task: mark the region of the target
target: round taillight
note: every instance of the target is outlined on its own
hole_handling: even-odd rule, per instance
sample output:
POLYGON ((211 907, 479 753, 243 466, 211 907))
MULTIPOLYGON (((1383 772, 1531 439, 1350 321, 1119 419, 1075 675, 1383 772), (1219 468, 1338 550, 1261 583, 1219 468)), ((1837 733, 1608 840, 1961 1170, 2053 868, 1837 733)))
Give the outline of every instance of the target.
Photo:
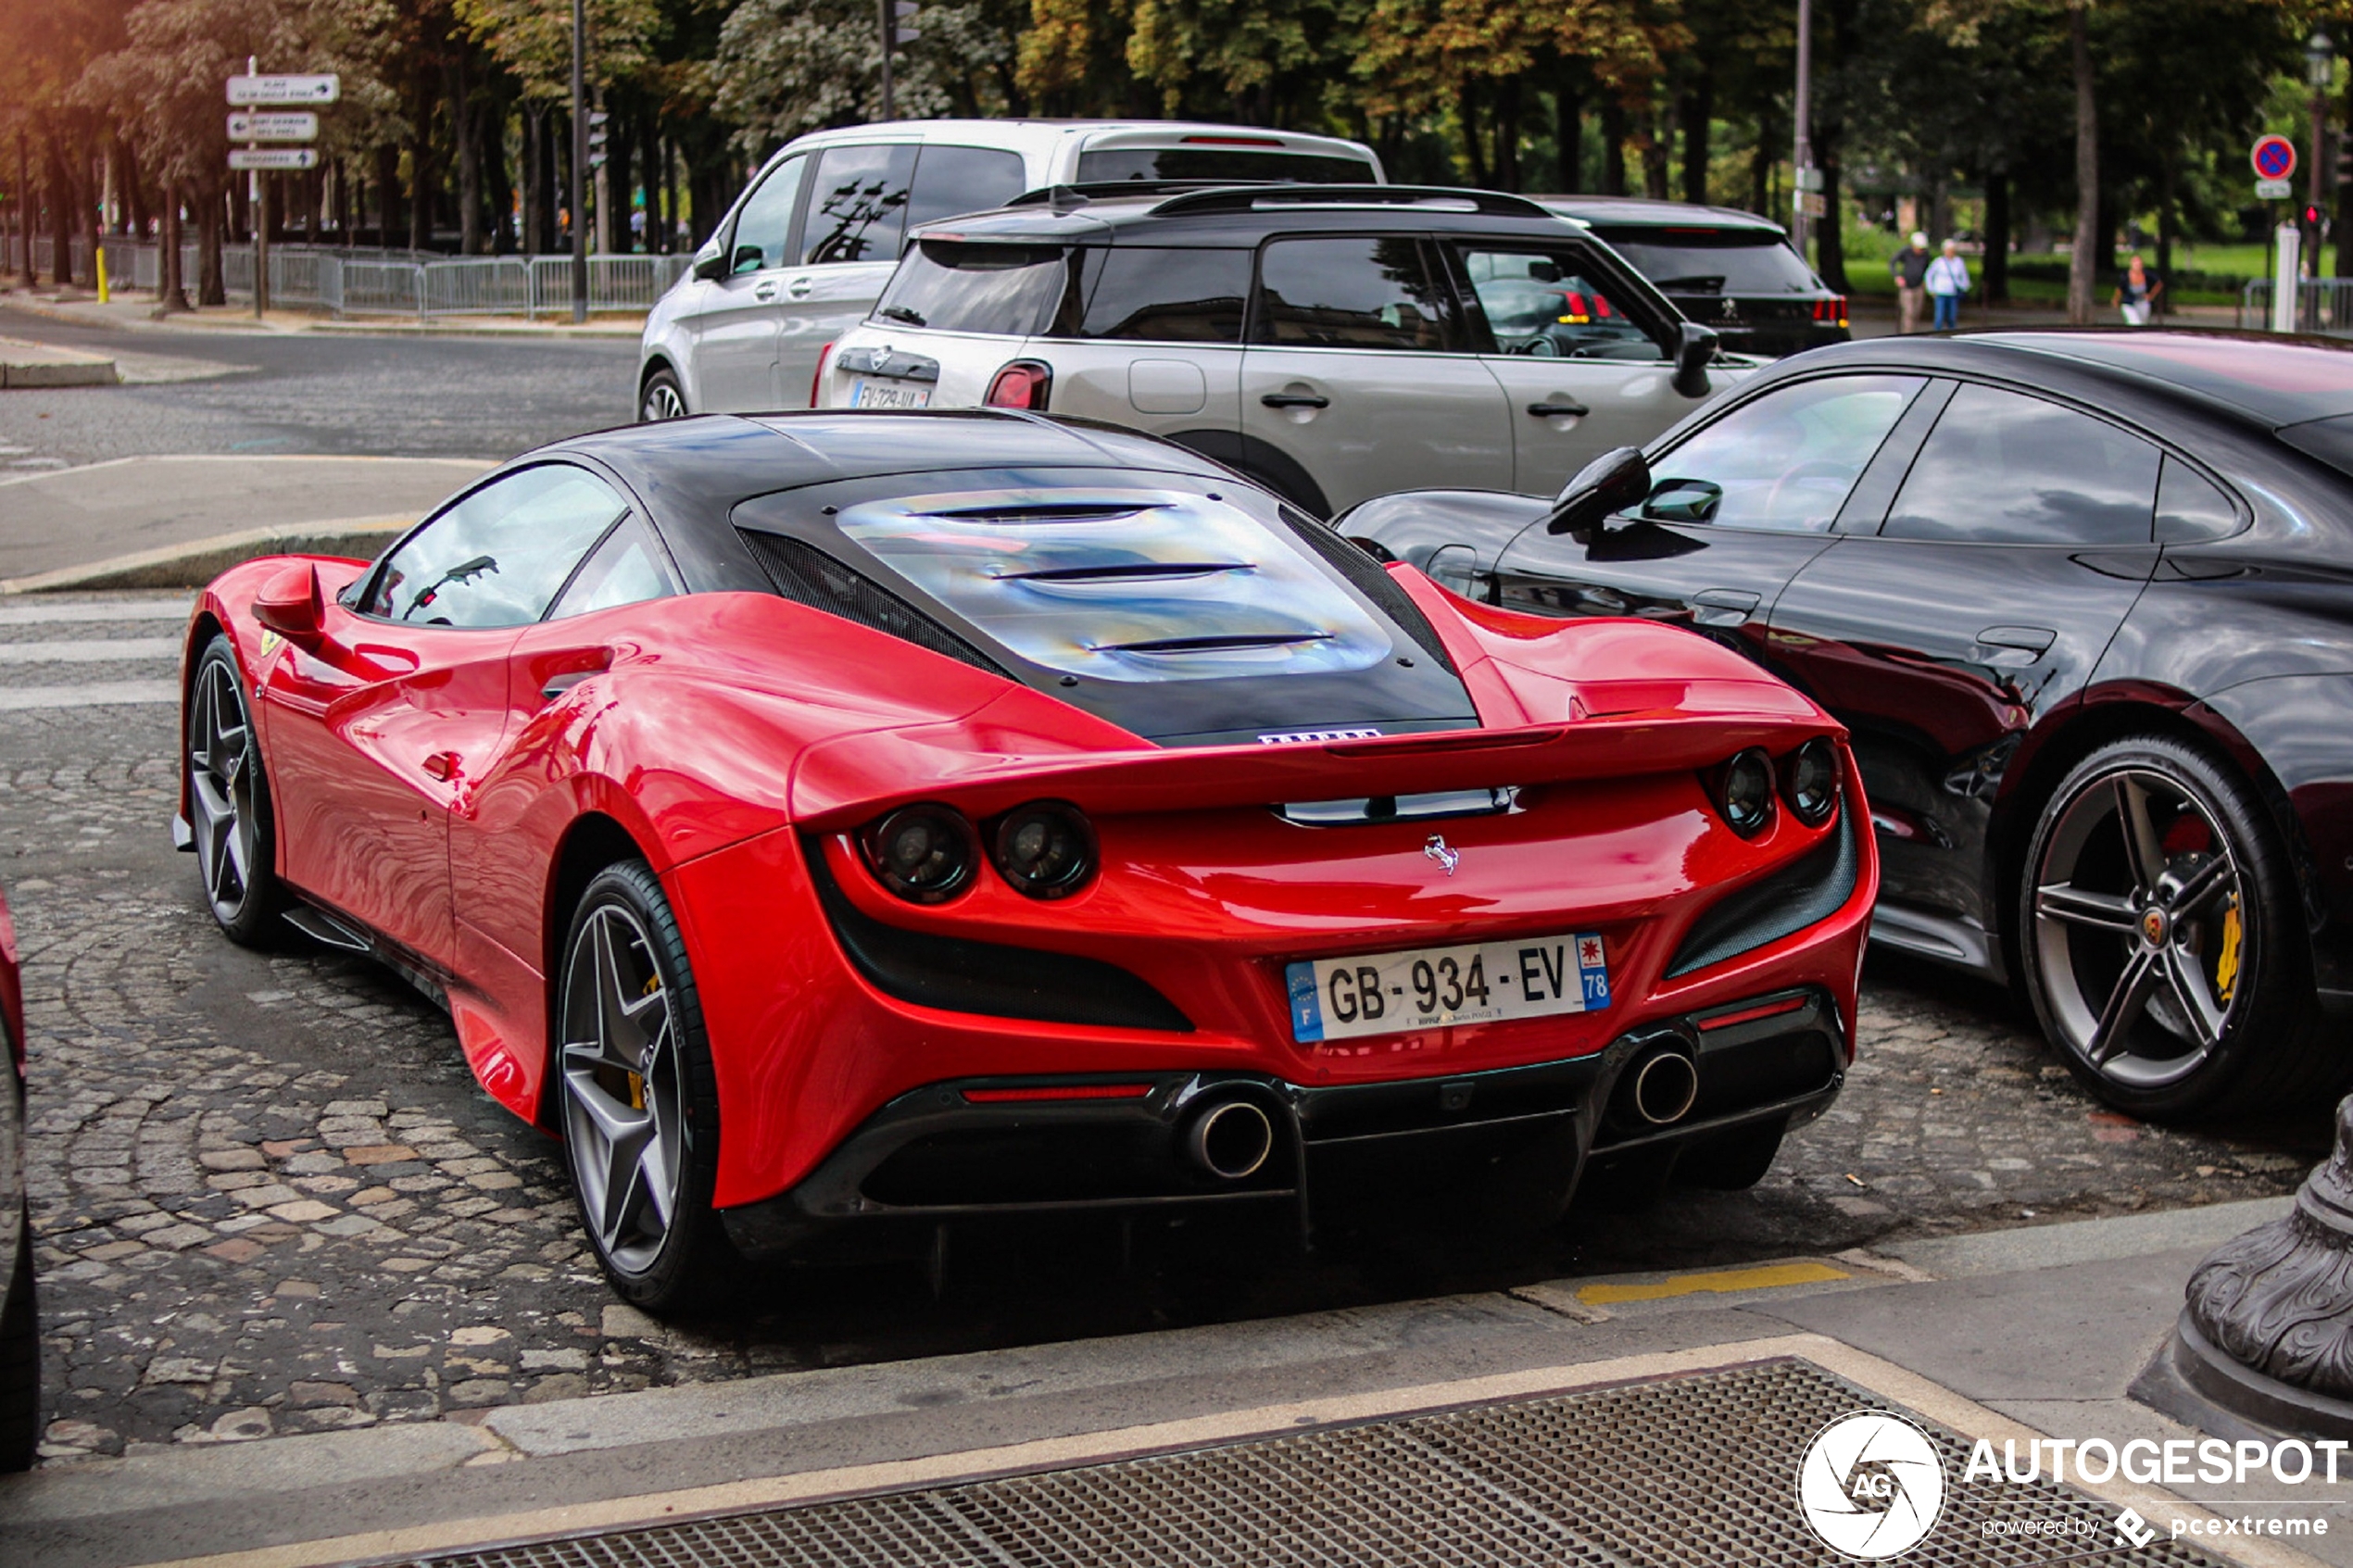
POLYGON ((1829 740, 1818 737, 1802 745, 1788 761, 1783 784, 1783 797, 1794 815, 1808 827, 1819 826, 1830 819, 1837 801, 1838 773, 1835 751, 1829 740))
POLYGON ((994 862, 1008 883, 1028 897, 1050 899, 1064 897, 1084 885, 1097 867, 1093 831, 1076 807, 1046 800, 1021 807, 1000 820, 994 837, 994 862))
POLYGON ((918 903, 936 903, 956 895, 971 881, 976 857, 973 832, 962 814, 941 806, 915 805, 894 810, 860 833, 861 847, 873 872, 887 888, 903 898, 918 903))
POLYGON ((1770 759, 1762 749, 1751 748, 1736 755, 1724 768, 1718 799, 1721 814, 1728 825, 1743 837, 1753 836, 1763 830, 1770 820, 1774 792, 1774 778, 1770 759))

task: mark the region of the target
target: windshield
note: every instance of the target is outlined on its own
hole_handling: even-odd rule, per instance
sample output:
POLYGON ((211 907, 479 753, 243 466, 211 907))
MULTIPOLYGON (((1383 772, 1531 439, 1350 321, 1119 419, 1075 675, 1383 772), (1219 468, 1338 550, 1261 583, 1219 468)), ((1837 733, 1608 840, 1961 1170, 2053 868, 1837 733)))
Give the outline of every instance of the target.
POLYGON ((1123 147, 1083 152, 1077 163, 1077 183, 1133 181, 1194 181, 1209 182, 1378 182, 1379 173, 1368 161, 1359 158, 1228 146, 1167 148, 1123 147))
POLYGON ((1605 229, 1597 232, 1640 271, 1668 293, 1804 294, 1820 291, 1824 287, 1790 246, 1773 235, 1755 230, 1605 229))
POLYGON ((1045 331, 1063 297, 1066 272, 1063 248, 1055 245, 975 245, 926 239, 911 249, 893 276, 874 313, 878 321, 934 330, 1024 336, 1045 331))

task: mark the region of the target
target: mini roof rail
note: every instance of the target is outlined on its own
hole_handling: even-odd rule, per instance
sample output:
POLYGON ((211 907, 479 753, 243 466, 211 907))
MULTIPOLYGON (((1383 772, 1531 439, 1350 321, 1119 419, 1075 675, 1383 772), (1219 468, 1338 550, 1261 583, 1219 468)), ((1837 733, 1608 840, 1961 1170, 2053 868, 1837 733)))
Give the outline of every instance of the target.
POLYGON ((1226 185, 1173 195, 1153 207, 1154 214, 1178 213, 1244 212, 1264 205, 1409 206, 1441 202, 1468 203, 1479 213, 1495 216, 1554 219, 1557 216, 1528 198, 1500 193, 1462 188, 1394 185, 1287 182, 1249 186, 1226 185))

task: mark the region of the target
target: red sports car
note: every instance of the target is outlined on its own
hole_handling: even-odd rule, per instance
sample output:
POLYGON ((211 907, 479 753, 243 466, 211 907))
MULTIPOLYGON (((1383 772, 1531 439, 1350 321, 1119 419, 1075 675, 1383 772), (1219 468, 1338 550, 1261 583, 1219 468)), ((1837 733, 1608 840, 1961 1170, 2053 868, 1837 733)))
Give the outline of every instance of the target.
POLYGON ((617 1291, 655 1311, 696 1297, 738 1255, 796 1246, 830 1231, 1036 1209, 1288 1204, 1302 1219, 1401 1190, 1555 1214, 1595 1157, 1737 1186, 1761 1176, 1784 1130, 1829 1104, 1851 1059, 1856 973, 1878 872, 1842 729, 1806 698, 1698 635, 1633 621, 1545 621, 1465 602, 1187 450, 1107 427, 985 411, 699 418, 585 436, 526 454, 459 495, 374 561, 280 557, 233 568, 201 596, 186 641, 186 775, 178 832, 231 938, 258 944, 283 925, 378 956, 447 1005, 472 1071, 498 1102, 565 1138, 584 1224, 617 1291))

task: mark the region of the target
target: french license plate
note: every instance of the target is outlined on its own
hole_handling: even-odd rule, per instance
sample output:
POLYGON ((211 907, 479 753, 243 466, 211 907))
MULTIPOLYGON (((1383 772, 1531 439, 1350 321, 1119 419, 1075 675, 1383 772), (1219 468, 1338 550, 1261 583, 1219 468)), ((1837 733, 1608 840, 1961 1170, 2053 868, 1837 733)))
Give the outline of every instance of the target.
POLYGON ((850 406, 854 408, 911 409, 927 408, 933 389, 926 385, 888 381, 876 381, 861 378, 853 381, 850 406))
POLYGON ((1295 1041, 1308 1043, 1430 1028, 1605 1010, 1611 997, 1603 938, 1589 933, 1290 963, 1286 974, 1295 1041))

